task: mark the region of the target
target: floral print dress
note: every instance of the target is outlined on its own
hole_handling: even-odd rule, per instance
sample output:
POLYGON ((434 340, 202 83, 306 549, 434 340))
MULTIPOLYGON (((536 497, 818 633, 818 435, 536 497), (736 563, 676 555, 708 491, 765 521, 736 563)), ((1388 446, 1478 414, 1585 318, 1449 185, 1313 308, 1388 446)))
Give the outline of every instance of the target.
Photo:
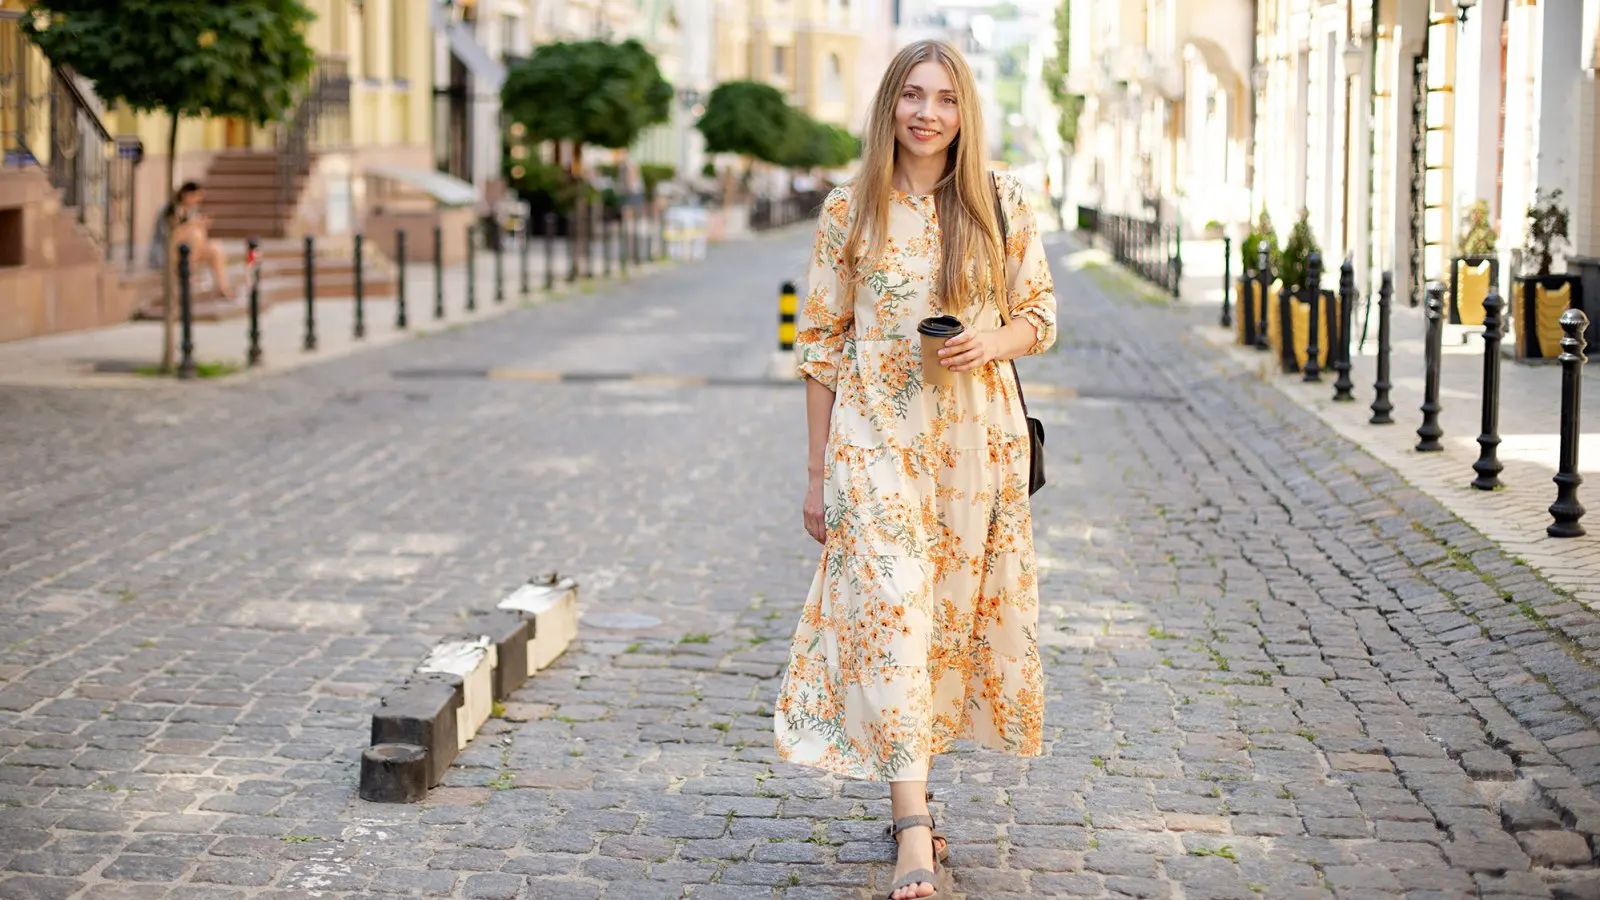
MULTIPOLYGON (((839 276, 852 209, 849 185, 834 189, 823 206, 796 351, 801 372, 835 391, 823 489, 827 537, 795 636, 775 711, 775 742, 781 758, 861 780, 926 780, 931 759, 960 738, 1023 756, 1042 751, 1043 677, 1037 646, 1038 594, 1028 487, 1029 440, 1012 367, 1001 361, 959 376, 952 388, 923 385, 917 322, 944 311, 934 285, 941 252, 934 197, 893 194, 885 256, 845 306, 839 276)), ((1057 335, 1053 280, 1033 217, 1015 177, 1002 174, 997 179, 1009 230, 1006 252, 1011 316, 1034 324, 1038 339, 1030 354, 1048 350, 1057 335)), ((991 301, 970 306, 960 317, 969 329, 992 330, 1002 326, 997 308, 991 301)))

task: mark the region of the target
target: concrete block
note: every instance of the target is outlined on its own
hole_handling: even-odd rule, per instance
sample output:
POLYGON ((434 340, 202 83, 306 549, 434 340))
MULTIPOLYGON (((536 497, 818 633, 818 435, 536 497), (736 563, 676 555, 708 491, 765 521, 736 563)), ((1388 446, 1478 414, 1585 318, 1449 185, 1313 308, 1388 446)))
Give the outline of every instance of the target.
POLYGON ((533 622, 513 610, 478 611, 468 625, 472 632, 481 634, 494 645, 496 660, 493 676, 493 699, 501 702, 522 686, 533 670, 529 663, 529 640, 532 634, 533 622))
POLYGON ((415 803, 425 799, 429 785, 427 750, 415 744, 384 743, 369 747, 362 755, 359 794, 364 801, 379 803, 415 803))
POLYGON ((548 666, 561 654, 577 635, 577 582, 571 578, 552 576, 530 581, 498 604, 497 609, 516 611, 532 621, 532 634, 529 641, 528 658, 530 674, 548 666))
POLYGON ((371 745, 410 744, 422 748, 426 755, 427 785, 431 787, 440 783, 459 752, 461 745, 458 738, 459 718, 458 711, 463 703, 462 679, 447 675, 417 675, 392 690, 382 701, 372 720, 371 745))
POLYGON ((416 671, 422 674, 442 674, 453 675, 461 680, 463 700, 458 709, 458 749, 463 749, 491 715, 494 695, 493 686, 493 673, 496 661, 495 647, 487 637, 479 636, 474 638, 446 640, 436 645, 416 671))

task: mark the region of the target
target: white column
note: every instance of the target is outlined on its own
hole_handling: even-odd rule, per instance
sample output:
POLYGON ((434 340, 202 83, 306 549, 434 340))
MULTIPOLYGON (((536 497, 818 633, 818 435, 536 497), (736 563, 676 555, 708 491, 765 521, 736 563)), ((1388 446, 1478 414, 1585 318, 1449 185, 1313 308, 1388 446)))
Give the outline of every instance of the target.
MULTIPOLYGON (((1578 135, 1583 114, 1579 109, 1582 23, 1582 0, 1546 0, 1536 8, 1541 19, 1542 45, 1538 66, 1538 88, 1537 147, 1534 163, 1534 182, 1544 191, 1563 190, 1562 203, 1570 212, 1581 199, 1578 181, 1578 135)), ((1583 235, 1569 233, 1576 247, 1583 235)))
POLYGON ((1538 140, 1537 125, 1539 121, 1537 79, 1539 59, 1539 8, 1515 4, 1510 8, 1506 71, 1506 108, 1501 225, 1498 245, 1503 249, 1520 246, 1526 237, 1526 210, 1533 196, 1535 146, 1538 140))

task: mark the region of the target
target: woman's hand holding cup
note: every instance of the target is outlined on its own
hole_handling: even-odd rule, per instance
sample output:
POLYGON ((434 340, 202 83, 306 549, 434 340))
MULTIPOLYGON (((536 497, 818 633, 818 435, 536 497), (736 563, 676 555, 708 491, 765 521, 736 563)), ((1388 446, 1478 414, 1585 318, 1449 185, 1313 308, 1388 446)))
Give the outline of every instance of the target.
POLYGON ((939 351, 940 363, 954 372, 970 372, 997 358, 993 333, 965 330, 954 337, 949 339, 939 351))

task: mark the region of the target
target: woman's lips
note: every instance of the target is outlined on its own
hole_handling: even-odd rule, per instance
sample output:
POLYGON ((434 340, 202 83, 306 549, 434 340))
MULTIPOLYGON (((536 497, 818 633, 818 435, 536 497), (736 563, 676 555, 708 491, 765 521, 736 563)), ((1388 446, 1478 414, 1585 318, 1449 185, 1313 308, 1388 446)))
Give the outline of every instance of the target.
POLYGON ((912 136, 919 141, 931 141, 939 136, 939 132, 912 126, 910 130, 912 136))

